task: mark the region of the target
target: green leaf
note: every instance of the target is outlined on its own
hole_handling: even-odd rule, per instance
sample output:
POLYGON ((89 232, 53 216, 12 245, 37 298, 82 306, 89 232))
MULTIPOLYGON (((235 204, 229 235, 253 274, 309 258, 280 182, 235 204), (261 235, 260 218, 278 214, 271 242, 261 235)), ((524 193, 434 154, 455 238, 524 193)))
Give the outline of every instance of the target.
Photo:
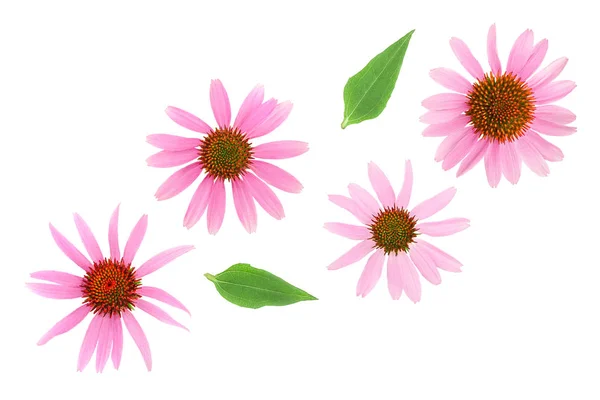
POLYGON ((385 108, 395 86, 409 42, 414 31, 414 29, 376 56, 359 72, 348 80, 344 88, 344 119, 341 126, 344 130, 348 125, 360 123, 365 120, 373 119, 380 115, 385 108))
POLYGON ((292 304, 300 301, 313 300, 318 300, 313 296, 265 270, 255 268, 248 264, 239 263, 232 266, 226 270, 216 275, 205 274, 206 278, 215 284, 217 290, 223 298, 236 305, 243 307, 256 309, 265 306, 283 306, 292 304))

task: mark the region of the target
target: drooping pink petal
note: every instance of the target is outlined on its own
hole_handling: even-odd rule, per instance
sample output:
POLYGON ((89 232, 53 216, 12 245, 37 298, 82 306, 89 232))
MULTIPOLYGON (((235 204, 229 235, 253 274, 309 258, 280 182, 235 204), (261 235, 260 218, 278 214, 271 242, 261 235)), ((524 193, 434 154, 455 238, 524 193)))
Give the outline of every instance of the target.
POLYGON ((192 114, 188 112, 181 109, 175 107, 169 106, 165 111, 166 113, 174 122, 183 127, 190 130, 201 133, 209 133, 212 129, 211 127, 199 118, 192 114))
POLYGON ((195 247, 191 245, 183 245, 166 250, 154 256, 144 263, 136 270, 135 274, 138 279, 150 274, 163 267, 177 258, 181 256, 194 249, 195 247))
POLYGON ((238 126, 241 131, 247 134, 264 121, 275 109, 277 105, 277 101, 274 99, 270 99, 263 103, 258 106, 244 119, 242 123, 238 126))
POLYGON ((538 175, 543 177, 548 175, 550 172, 548 165, 540 153, 536 149, 534 146, 529 143, 526 135, 518 139, 516 143, 516 148, 521 158, 528 167, 534 172, 538 175))
POLYGON ((562 125, 568 124, 576 120, 576 115, 569 110, 563 107, 555 105, 545 105, 536 107, 535 114, 535 118, 562 125))
POLYGON ((404 252, 399 252, 396 258, 399 268, 399 273, 403 288, 410 300, 416 303, 421 299, 421 285, 418 273, 408 255, 404 252))
POLYGON ((368 175, 372 186, 379 200, 384 207, 393 207, 395 203, 395 195, 392 187, 386 175, 373 161, 368 164, 368 175))
POLYGON ((219 230, 222 225, 225 216, 226 200, 226 193, 225 191, 224 180, 220 179, 216 179, 212 188, 208 205, 207 218, 207 226, 209 234, 215 235, 219 230))
POLYGON ((248 138, 255 138, 263 136, 270 133, 283 123, 288 117, 293 107, 293 103, 287 101, 278 104, 273 111, 263 122, 256 126, 253 130, 248 133, 248 138))
POLYGON ((68 332, 76 326, 83 321, 90 311, 90 307, 86 304, 79 307, 58 322, 45 334, 41 337, 37 344, 38 345, 43 345, 53 338, 64 333, 68 332))
POLYGON ((377 214, 380 208, 378 203, 372 195, 366 190, 360 186, 355 183, 348 185, 349 194, 354 201, 355 201, 356 205, 362 209, 364 213, 372 216, 377 214))
POLYGON ((116 260, 120 260, 121 257, 119 244, 118 225, 119 211, 120 205, 118 205, 114 211, 111 217, 109 224, 108 240, 110 249, 110 255, 111 259, 116 260))
POLYGON ((145 297, 149 297, 157 300, 186 312, 191 315, 190 311, 178 300, 173 296, 167 292, 159 288, 148 286, 141 286, 137 291, 137 293, 145 297))
POLYGON ((413 244, 410 249, 409 256, 413 263, 424 278, 432 284, 437 285, 441 283, 441 278, 440 274, 432 260, 428 256, 425 252, 421 251, 419 244, 413 244))
POLYGON ((500 150, 500 157, 502 172, 507 179, 510 183, 514 184, 518 183, 521 173, 521 159, 515 148, 514 142, 508 142, 501 145, 500 150))
POLYGON ((196 190, 190 202, 184 218, 184 226, 189 229, 193 227, 202 217, 208 206, 214 184, 214 179, 211 175, 206 175, 196 190))
POLYGON ((62 252, 76 264, 87 272, 92 265, 88 259, 70 242, 50 223, 49 226, 52 236, 55 242, 62 252))
POLYGON ((555 81, 537 89, 534 94, 536 105, 541 105, 550 103, 554 102, 563 98, 571 92, 576 86, 575 82, 567 80, 561 81, 555 81))
POLYGON ((373 251, 375 245, 373 241, 369 240, 366 240, 359 243, 352 248, 332 263, 327 267, 330 270, 336 270, 347 266, 357 262, 364 258, 368 254, 373 251))
POLYGON ((234 127, 240 128, 242 124, 246 119, 250 115, 262 104, 264 97, 264 88, 262 85, 258 85, 254 87, 242 103, 239 110, 234 123, 234 127))
POLYGON ((467 97, 461 94, 455 93, 441 93, 429 97, 422 101, 422 106, 430 110, 436 111, 449 110, 458 110, 462 111, 466 110, 468 106, 467 101, 468 101, 467 97))
POLYGON ((470 117, 466 115, 462 114, 451 121, 445 123, 429 125, 423 132, 422 135, 425 137, 438 137, 447 136, 453 133, 458 131, 462 131, 465 127, 470 121, 470 117))
POLYGON ((403 208, 407 208, 409 204, 412 191, 413 181, 413 175, 412 166, 410 160, 405 160, 405 172, 404 176, 403 185, 397 196, 396 201, 397 206, 403 208))
POLYGON ((158 189, 155 194, 155 197, 159 200, 165 200, 173 197, 180 193, 192 184, 198 177, 202 171, 202 166, 198 163, 193 163, 177 171, 168 178, 158 189))
POLYGON ((416 226, 420 233, 435 237, 440 236, 448 236, 466 229, 470 226, 469 220, 464 218, 451 218, 445 220, 433 222, 429 222, 419 223, 416 226))
POLYGON ((470 136, 474 136, 473 129, 470 125, 460 130, 455 131, 449 134, 439 145, 435 155, 434 160, 437 162, 443 161, 444 159, 460 141, 468 135, 470 136))
POLYGON ((221 128, 229 127, 231 120, 231 109, 228 95, 222 83, 218 78, 214 80, 211 80, 210 91, 210 99, 212 110, 218 125, 221 128))
POLYGON ((151 371, 152 367, 152 361, 150 347, 147 339, 140 325, 131 312, 126 309, 122 314, 122 318, 125 325, 141 353, 148 371, 151 371))
POLYGON ((130 264, 132 263, 139 248, 142 242, 146 232, 148 223, 148 216, 144 214, 138 221, 134 227, 128 239, 124 249, 123 258, 123 262, 126 264, 130 264))
POLYGON ((284 170, 272 164, 257 160, 253 160, 250 168, 257 176, 268 184, 283 191, 291 193, 300 193, 304 186, 293 176, 284 170))
POLYGON ((488 149, 484 157, 484 161, 488 182, 491 187, 497 187, 500 181, 502 173, 499 149, 499 144, 495 141, 489 143, 488 149))
POLYGON ((462 263, 438 248, 423 240, 419 239, 418 242, 420 250, 428 255, 430 259, 434 262, 435 266, 441 269, 451 272, 461 272, 462 263))
POLYGON ((484 139, 480 139, 471 149, 468 155, 462 161, 457 172, 457 177, 461 176, 470 170, 479 163, 486 153, 489 145, 488 141, 484 139))
POLYGON ((181 151, 168 151, 164 150, 154 154, 146 159, 148 166, 158 168, 167 168, 179 166, 187 163, 198 158, 199 154, 198 150, 194 148, 181 151))
POLYGON ((553 62, 543 69, 538 72, 529 79, 527 83, 529 87, 535 90, 540 87, 542 87, 553 81, 562 71, 565 67, 569 59, 565 57, 561 57, 553 62))
POLYGON ((99 245, 89 227, 79 214, 75 213, 74 218, 75 224, 81 239, 85 247, 93 262, 97 262, 103 260, 104 258, 100 249, 99 245))
POLYGON ((201 139, 197 138, 190 138, 167 134, 152 134, 147 136, 147 142, 153 146, 167 151, 181 151, 193 149, 198 147, 201 143, 201 139))
POLYGON ((308 151, 308 143, 300 141, 288 140, 283 141, 278 141, 266 143, 254 147, 253 151, 253 155, 255 158, 268 159, 285 159, 298 156, 308 151))
POLYGON ((188 331, 190 330, 175 320, 166 312, 159 307, 142 299, 138 299, 136 302, 136 307, 152 316, 162 322, 171 325, 181 328, 188 331))
POLYGON ((537 69, 542 63, 548 49, 548 43, 547 39, 543 39, 534 46, 532 53, 520 72, 519 71, 519 76, 522 81, 526 81, 537 69))
POLYGON ((371 238, 372 235, 368 228, 364 226, 359 226, 333 222, 328 222, 330 223, 325 223, 324 228, 333 233, 344 237, 349 239, 356 240, 365 240, 371 238))
POLYGON ((234 203, 238 217, 240 221, 248 233, 252 233, 256 231, 257 223, 257 214, 254 200, 250 194, 246 184, 242 179, 236 179, 232 181, 232 190, 234 203))
POLYGON ((466 79, 462 76, 456 72, 450 69, 446 68, 437 68, 430 71, 430 77, 439 84, 450 90, 460 93, 467 94, 472 88, 472 84, 466 79))
POLYGON ((112 316, 113 342, 111 354, 111 358, 113 363, 114 368, 118 370, 120 363, 122 354, 123 346, 123 335, 121 319, 119 316, 112 316))
POLYGON ((356 292, 357 296, 366 297, 375 286, 379 280, 382 272, 385 256, 383 250, 376 250, 369 258, 364 268, 357 285, 356 292))
POLYGON ((387 272, 388 290, 393 300, 398 300, 401 296, 403 288, 400 272, 400 268, 399 263, 395 254, 390 254, 388 257, 387 268, 387 272))
POLYGON ((91 321, 89 325, 83 340, 79 355, 78 362, 77 370, 81 372, 85 369, 91 359, 98 342, 99 335, 101 327, 103 323, 104 318, 100 314, 96 314, 91 321))
POLYGON ((253 174, 249 172, 243 177, 251 195, 262 208, 275 219, 279 220, 285 217, 284 209, 280 201, 274 192, 261 180, 253 174))
POLYGON ((496 28, 494 23, 489 29, 488 33, 487 44, 487 49, 488 61, 491 69, 493 73, 497 76, 501 75, 502 71, 501 63, 499 57, 497 49, 496 32, 496 28))
POLYGON ((31 277, 35 279, 43 280, 61 285, 73 287, 79 287, 82 282, 82 278, 78 276, 68 273, 57 271, 43 270, 45 271, 38 271, 30 274, 31 277))
POLYGON ((521 71, 523 67, 529 58, 533 50, 533 32, 530 30, 526 30, 518 37, 513 46, 509 55, 506 71, 511 73, 517 74, 521 71))
POLYGON ((575 127, 563 125, 537 118, 533 121, 530 128, 539 133, 545 134, 551 136, 567 136, 572 134, 576 132, 577 128, 575 127))
POLYGON ((78 298, 82 297, 82 292, 80 287, 41 283, 26 283, 26 286, 34 293, 40 296, 53 299, 71 299, 78 298))
POLYGON ((420 117, 420 122, 428 124, 439 124, 446 123, 452 121, 462 114, 461 113, 467 110, 468 106, 465 105, 464 109, 444 110, 436 111, 432 110, 428 111, 420 117))
POLYGON ((99 374, 103 371, 109 357, 112 345, 112 339, 113 327, 112 321, 110 316, 104 316, 102 324, 99 333, 97 349, 96 354, 96 370, 99 374))
POLYGON ((443 161, 442 166, 443 170, 450 170, 465 158, 474 147, 476 144, 478 137, 476 134, 466 134, 446 156, 443 161))
POLYGON ((451 187, 428 199, 422 202, 416 206, 412 209, 411 214, 420 220, 428 218, 440 211, 447 206, 456 194, 456 188, 451 187))
POLYGON ((458 59, 461 64, 475 79, 482 80, 484 77, 484 72, 480 64, 473 55, 468 47, 465 42, 460 39, 453 37, 450 41, 450 45, 455 55, 458 59))
POLYGON ((561 149, 544 139, 540 135, 533 131, 530 130, 524 135, 542 156, 542 157, 548 161, 555 162, 563 160, 564 156, 561 149))
POLYGON ((358 219, 362 223, 366 225, 371 224, 371 216, 362 210, 362 208, 357 205, 355 201, 350 198, 340 195, 328 195, 329 200, 338 206, 348 211, 358 219))

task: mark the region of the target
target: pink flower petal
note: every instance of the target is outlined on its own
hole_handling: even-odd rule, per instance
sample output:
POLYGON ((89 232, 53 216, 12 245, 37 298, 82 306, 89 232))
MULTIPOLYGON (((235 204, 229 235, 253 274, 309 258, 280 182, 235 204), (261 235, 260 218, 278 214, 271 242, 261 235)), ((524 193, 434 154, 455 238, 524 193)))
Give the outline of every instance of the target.
POLYGON ((90 311, 90 307, 87 305, 82 305, 69 314, 58 322, 45 334, 40 339, 37 344, 41 346, 45 344, 53 338, 64 333, 68 332, 76 326, 83 321, 90 311))
POLYGON ((226 204, 226 193, 225 191, 224 180, 220 179, 216 179, 212 188, 208 205, 207 218, 207 226, 209 234, 216 235, 222 225, 224 219, 226 204))
POLYGON ((200 220, 207 208, 210 200, 214 183, 214 179, 211 175, 206 175, 196 190, 190 202, 184 218, 184 226, 189 229, 190 229, 200 220))
POLYGON ((228 95, 221 81, 217 79, 215 80, 211 80, 210 91, 210 100, 212 109, 219 128, 224 128, 229 127, 231 120, 231 110, 228 95))
POLYGON ((529 58, 533 50, 533 32, 530 30, 526 30, 518 37, 513 46, 509 55, 506 71, 510 73, 518 74, 522 69, 529 58))
POLYGON ((349 184, 348 188, 351 198, 354 200, 358 207, 360 207, 364 213, 372 216, 377 214, 380 209, 379 205, 377 201, 370 193, 360 186, 356 184, 349 184))
POLYGON ((474 136, 473 129, 470 125, 460 130, 455 131, 449 134, 439 145, 434 158, 437 163, 445 159, 448 154, 456 147, 458 143, 468 135, 470 136, 474 136))
POLYGON ((113 343, 111 353, 111 357, 113 364, 114 368, 118 370, 120 365, 122 355, 123 345, 123 335, 121 319, 119 316, 113 316, 112 319, 113 339, 113 343))
POLYGON ((572 134, 577 131, 577 127, 567 126, 563 125, 537 118, 533 122, 531 125, 531 129, 535 130, 536 132, 552 136, 567 136, 572 134))
POLYGON ((111 259, 116 260, 120 260, 121 258, 118 236, 118 228, 119 208, 119 204, 114 211, 111 217, 109 224, 109 229, 108 238, 110 250, 110 255, 111 259))
POLYGON ((405 252, 399 252, 396 258, 399 268, 400 279, 403 285, 403 289, 411 301, 417 303, 421 297, 421 283, 417 271, 405 252))
POLYGON ((460 109, 462 112, 468 108, 468 101, 467 97, 461 94, 453 93, 441 93, 429 97, 422 101, 422 106, 430 110, 438 111, 447 110, 453 110, 460 109))
POLYGON ((478 135, 474 134, 466 134, 446 156, 443 161, 442 166, 443 170, 450 170, 465 158, 474 147, 478 139, 478 135))
POLYGON ((420 117, 420 122, 427 124, 440 124, 447 123, 453 121, 459 117, 462 113, 468 109, 468 105, 466 105, 460 109, 440 110, 439 111, 431 110, 427 112, 420 117))
POLYGON ((556 146, 552 144, 533 131, 530 130, 524 135, 532 145, 542 156, 542 157, 548 161, 555 162, 563 160, 564 156, 561 150, 556 146))
POLYGON ((130 311, 126 310, 122 314, 122 318, 125 325, 141 353, 145 363, 149 372, 152 368, 152 361, 150 347, 147 338, 138 322, 130 311))
POLYGON ((154 256, 144 263, 136 270, 135 274, 138 279, 150 274, 163 267, 177 258, 196 248, 191 245, 183 245, 166 250, 154 256))
POLYGON ((236 179, 232 181, 232 188, 234 204, 236 209, 236 212, 240 221, 248 233, 252 233, 256 231, 257 223, 257 216, 256 207, 253 199, 245 182, 241 179, 236 179))
POLYGON ((136 307, 152 316, 162 322, 174 326, 179 327, 187 331, 190 330, 175 320, 166 312, 159 307, 142 299, 138 299, 136 302, 136 307))
POLYGON ((174 122, 183 127, 190 130, 201 133, 208 133, 212 131, 211 127, 199 118, 192 114, 188 112, 181 109, 175 107, 169 106, 165 111, 166 113, 174 122))
POLYGON ((302 184, 293 176, 284 170, 272 164, 257 160, 253 160, 250 168, 257 176, 268 184, 283 191, 291 193, 300 193, 303 188, 302 184))
POLYGON ((434 263, 434 265, 441 269, 451 272, 461 272, 462 263, 438 248, 425 241, 420 239, 418 242, 420 251, 427 254, 434 263))
POLYGON ((112 332, 113 330, 111 316, 105 316, 102 323, 100 328, 98 342, 96 354, 96 370, 99 374, 103 371, 106 364, 108 360, 110 354, 112 343, 112 332))
POLYGON ((554 102, 563 98, 571 92, 576 86, 575 82, 566 80, 561 81, 555 81, 549 84, 539 88, 535 91, 534 96, 536 100, 536 105, 548 104, 554 102))
POLYGON ((234 127, 240 128, 243 123, 246 119, 250 115, 262 104, 264 97, 264 87, 261 85, 257 85, 248 95, 245 99, 241 105, 234 123, 234 127))
POLYGON ((488 149, 484 157, 484 161, 488 182, 491 187, 497 187, 500 181, 501 177, 501 165, 499 148, 499 144, 495 141, 489 143, 488 149))
POLYGON ((266 143, 256 146, 253 150, 253 156, 257 158, 266 159, 285 159, 298 156, 308 151, 308 143, 299 141, 285 140, 287 141, 279 141, 266 143))
POLYGON ((540 153, 536 150, 534 146, 529 143, 527 136, 522 136, 516 143, 516 148, 521 158, 528 167, 534 172, 538 175, 543 177, 548 175, 550 172, 548 165, 540 153))
POLYGON ((518 183, 521 173, 521 159, 515 148, 514 142, 507 142, 502 145, 500 149, 500 158, 502 171, 507 180, 513 184, 518 183))
POLYGON ((422 202, 416 206, 412 209, 411 214, 416 218, 420 220, 428 218, 432 216, 446 207, 454 197, 456 193, 456 188, 451 187, 428 199, 422 202))
POLYGON ((138 221, 134 227, 131 233, 125 246, 123 257, 123 262, 126 264, 131 264, 142 242, 146 232, 148 223, 148 215, 143 215, 138 221))
POLYGON ((497 76, 502 75, 502 68, 497 49, 496 34, 496 28, 494 23, 489 29, 488 34, 487 47, 488 61, 491 69, 493 73, 497 76))
POLYGON ((403 208, 407 208, 409 204, 412 190, 413 182, 413 175, 412 166, 410 160, 405 160, 405 172, 404 176, 403 185, 397 196, 396 201, 397 206, 403 208))
POLYGON ((328 222, 330 223, 325 223, 324 228, 333 233, 344 237, 349 239, 356 240, 365 240, 371 238, 372 234, 368 228, 364 226, 359 226, 333 222, 328 222))
POLYGON ((543 39, 534 46, 532 53, 527 61, 519 73, 519 76, 522 81, 526 81, 537 69, 542 63, 548 49, 548 43, 547 39, 543 39))
POLYGON ((466 115, 462 114, 451 121, 445 123, 430 125, 423 131, 422 135, 425 137, 436 137, 447 136, 453 133, 458 131, 462 131, 465 127, 470 121, 470 117, 466 115))
POLYGON ((53 299, 67 299, 82 298, 82 292, 80 287, 76 287, 52 284, 40 283, 26 283, 26 286, 34 293, 40 296, 53 299))
POLYGON ((567 57, 561 57, 550 64, 545 68, 538 72, 534 75, 528 80, 527 84, 531 89, 535 90, 540 87, 544 86, 553 81, 562 71, 565 67, 568 61, 567 57))
POLYGON ((253 130, 257 126, 266 120, 272 113, 275 109, 277 105, 277 101, 274 99, 269 99, 269 100, 261 104, 254 109, 243 121, 238 127, 241 131, 247 134, 253 130))
POLYGON ((356 292, 357 296, 366 297, 371 291, 379 280, 381 275, 385 256, 383 250, 376 250, 369 258, 358 282, 356 292))
POLYGON ((74 219, 78 232, 83 243, 85 247, 93 262, 97 262, 103 260, 104 258, 101 251, 99 246, 91 230, 85 221, 76 213, 74 215, 74 219))
POLYGON ((201 143, 201 139, 197 138, 190 138, 167 134, 152 134, 147 136, 147 142, 153 146, 167 151, 181 151, 193 149, 197 148, 201 143))
POLYGON ((198 158, 199 156, 198 150, 194 148, 186 150, 180 151, 168 151, 164 150, 154 154, 146 159, 148 166, 158 168, 167 168, 179 166, 187 163, 198 158))
POLYGON ((470 170, 479 163, 486 153, 490 142, 484 139, 480 139, 471 149, 469 153, 463 160, 457 172, 457 177, 461 176, 470 170))
POLYGON ((420 247, 417 243, 411 246, 409 254, 410 258, 421 274, 425 279, 434 285, 437 285, 441 283, 441 276, 434 263, 428 256, 425 252, 421 251, 420 247))
POLYGON ((77 371, 83 371, 88 364, 91 359, 98 342, 99 335, 101 327, 103 323, 103 318, 100 314, 96 314, 93 318, 89 325, 83 340, 79 355, 78 362, 77 371))
POLYGON ((401 279, 400 266, 396 255, 390 254, 388 257, 387 268, 387 272, 388 290, 393 300, 398 300, 401 296, 403 288, 403 284, 401 279))
POLYGON ((263 136, 270 133, 282 124, 288 117, 293 107, 292 102, 287 101, 278 104, 270 115, 261 123, 248 133, 248 138, 255 138, 263 136))
POLYGON ((535 114, 535 118, 562 125, 565 125, 575 121, 577 116, 569 110, 560 106, 554 105, 544 105, 536 107, 535 114))
POLYGON ((462 218, 452 218, 447 220, 433 222, 419 223, 416 226, 420 233, 431 236, 448 236, 466 229, 470 226, 468 219, 462 218))
POLYGON ((137 291, 137 293, 145 297, 152 298, 174 307, 179 309, 191 315, 190 311, 178 300, 167 292, 159 288, 148 286, 141 286, 137 291))
POLYGON ((158 189, 155 194, 155 197, 159 200, 165 200, 173 197, 180 193, 192 184, 198 177, 202 171, 202 166, 198 163, 193 163, 177 171, 168 178, 158 189))
POLYGON ((38 271, 30 274, 31 277, 35 279, 43 280, 61 285, 79 288, 82 282, 82 278, 78 276, 68 273, 57 271, 52 271, 49 270, 45 271, 38 271))
POLYGON ((467 94, 472 88, 472 84, 466 79, 462 76, 456 72, 450 69, 446 68, 437 68, 430 71, 430 77, 439 84, 450 90, 460 93, 467 94))
POLYGON ((327 267, 330 270, 336 270, 347 266, 357 262, 364 258, 368 254, 374 250, 375 243, 370 240, 366 240, 359 243, 352 248, 347 252, 332 263, 327 267))
POLYGON ((395 203, 395 195, 392 187, 387 177, 384 173, 374 162, 370 162, 368 166, 368 173, 371 184, 373 188, 376 193, 379 200, 384 207, 393 207, 395 203))
POLYGON ((53 238, 55 242, 62 252, 76 264, 87 272, 92 265, 88 259, 70 242, 57 230, 56 230, 52 224, 48 224, 53 238))
POLYGON ((450 41, 450 45, 454 53, 463 67, 476 79, 481 80, 484 78, 484 72, 480 64, 473 55, 468 47, 465 42, 457 38, 452 38, 450 41))
POLYGON ((282 204, 274 192, 261 180, 251 173, 247 173, 244 177, 245 182, 252 196, 263 209, 275 219, 279 220, 285 217, 285 215, 282 204))
POLYGON ((338 195, 328 195, 329 200, 338 206, 348 211, 358 219, 362 223, 366 225, 370 225, 372 221, 371 220, 371 216, 365 212, 350 198, 344 196, 338 195))

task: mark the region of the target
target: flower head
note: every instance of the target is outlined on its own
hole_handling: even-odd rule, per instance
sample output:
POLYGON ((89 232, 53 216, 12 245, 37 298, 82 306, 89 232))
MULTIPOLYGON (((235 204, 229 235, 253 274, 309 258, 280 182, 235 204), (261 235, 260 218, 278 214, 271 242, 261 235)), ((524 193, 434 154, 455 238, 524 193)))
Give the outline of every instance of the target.
POLYGON ((47 298, 58 299, 81 299, 82 305, 53 326, 39 341, 37 345, 43 345, 56 336, 68 332, 84 320, 87 315, 93 315, 81 346, 77 369, 82 372, 96 351, 96 372, 102 372, 110 355, 115 368, 119 369, 123 345, 122 321, 131 335, 142 355, 148 370, 151 370, 152 362, 150 348, 145 334, 134 315, 133 311, 140 309, 162 322, 188 330, 158 306, 145 299, 149 298, 160 301, 189 313, 185 306, 170 294, 159 288, 142 284, 142 278, 161 268, 170 262, 193 249, 193 246, 180 246, 166 250, 149 259, 138 267, 134 267, 134 258, 143 240, 147 226, 147 215, 142 216, 133 229, 122 254, 118 242, 118 225, 119 207, 116 207, 109 224, 109 257, 104 256, 90 228, 78 214, 74 215, 75 223, 81 239, 90 259, 83 254, 57 230, 50 223, 50 230, 54 240, 63 253, 84 271, 83 277, 64 272, 47 270, 31 273, 32 278, 52 283, 26 283, 34 293, 47 298))
POLYGON ((456 38, 450 39, 450 46, 460 62, 474 79, 473 84, 454 71, 446 68, 438 68, 431 71, 430 76, 444 87, 458 93, 444 93, 435 95, 423 100, 423 106, 429 110, 420 120, 429 125, 423 133, 424 137, 445 136, 435 155, 436 161, 441 162, 443 170, 448 170, 460 163, 456 176, 463 175, 483 159, 489 184, 494 188, 498 185, 503 174, 510 183, 516 184, 520 178, 522 161, 537 175, 546 176, 550 173, 547 161, 560 161, 563 157, 562 151, 539 135, 562 136, 573 134, 577 128, 567 125, 577 118, 572 112, 552 103, 568 95, 576 86, 573 81, 555 81, 568 62, 566 57, 559 58, 540 71, 535 72, 541 65, 548 49, 548 42, 545 38, 534 45, 533 33, 530 29, 523 32, 515 42, 509 55, 506 70, 502 69, 496 46, 496 28, 493 24, 489 29, 487 48, 490 71, 486 73, 464 42, 456 38))
POLYGON ((453 218, 435 222, 422 222, 447 206, 457 191, 453 188, 448 189, 410 209, 408 207, 412 189, 413 180, 411 162, 406 161, 404 185, 397 196, 385 174, 375 163, 371 162, 368 167, 369 178, 379 202, 365 189, 356 184, 348 185, 350 197, 338 195, 329 195, 330 201, 353 214, 363 226, 333 222, 325 224, 325 228, 331 232, 360 242, 327 267, 332 270, 339 269, 359 261, 371 254, 359 280, 356 291, 357 295, 364 297, 373 289, 380 277, 387 256, 387 267, 388 289, 393 299, 399 299, 403 291, 415 303, 419 301, 421 296, 421 286, 419 274, 434 285, 441 283, 441 278, 438 268, 453 272, 460 272, 461 263, 433 245, 422 239, 422 235, 433 236, 447 236, 466 229, 469 225, 469 220, 462 218, 453 218))
POLYGON ((194 115, 174 107, 168 107, 165 112, 175 122, 185 128, 201 134, 197 139, 164 134, 149 135, 147 141, 152 145, 163 150, 148 158, 147 163, 153 167, 163 168, 187 165, 175 172, 160 186, 155 195, 159 201, 168 199, 182 192, 204 173, 204 177, 193 195, 184 218, 184 226, 190 228, 196 224, 206 211, 208 232, 216 235, 224 219, 226 204, 225 181, 231 184, 234 203, 239 219, 249 233, 256 231, 257 218, 255 201, 268 213, 276 219, 284 218, 284 211, 280 201, 269 185, 286 192, 299 193, 303 187, 296 178, 280 168, 261 159, 284 159, 298 156, 307 151, 309 146, 304 142, 287 140, 254 145, 253 140, 271 132, 287 119, 293 105, 289 102, 278 103, 275 99, 264 101, 264 87, 256 86, 243 102, 233 123, 231 123, 231 108, 227 92, 219 80, 212 80, 210 88, 210 99, 217 126, 213 128, 194 115))

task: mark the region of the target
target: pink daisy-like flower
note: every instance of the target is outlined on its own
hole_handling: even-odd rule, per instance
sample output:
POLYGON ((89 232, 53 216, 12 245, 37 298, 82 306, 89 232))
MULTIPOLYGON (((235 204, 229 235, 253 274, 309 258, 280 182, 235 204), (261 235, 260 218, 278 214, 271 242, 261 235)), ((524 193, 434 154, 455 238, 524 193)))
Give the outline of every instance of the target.
POLYGON ((118 241, 118 226, 119 206, 112 215, 109 225, 108 238, 110 250, 109 258, 104 256, 90 228, 78 214, 74 214, 75 223, 84 246, 91 259, 91 261, 50 224, 50 230, 54 240, 63 253, 85 272, 83 277, 64 272, 47 270, 32 273, 30 277, 52 283, 26 283, 30 290, 41 296, 54 299, 82 299, 83 304, 57 323, 39 340, 38 345, 43 345, 56 336, 66 333, 83 321, 89 313, 93 316, 83 340, 77 366, 78 371, 83 371, 96 351, 96 371, 102 372, 110 355, 115 369, 119 368, 123 346, 123 334, 122 321, 139 349, 149 372, 152 366, 150 347, 145 334, 132 312, 137 308, 165 323, 188 330, 161 308, 144 298, 151 298, 190 313, 179 300, 160 288, 142 285, 142 278, 154 272, 194 248, 188 245, 168 249, 151 258, 136 268, 132 263, 144 237, 147 226, 147 215, 143 215, 133 229, 122 253, 118 241))
POLYGON ((436 151, 435 160, 442 163, 442 168, 447 171, 460 163, 456 176, 463 175, 483 159, 489 184, 494 188, 498 185, 503 174, 511 184, 516 184, 520 178, 522 161, 537 175, 546 176, 550 173, 547 161, 561 161, 564 155, 560 149, 543 138, 540 134, 552 136, 566 136, 576 132, 576 127, 566 126, 577 118, 571 111, 551 103, 563 98, 577 86, 573 81, 555 80, 567 64, 567 57, 559 58, 538 72, 534 73, 542 63, 548 48, 548 42, 545 38, 534 45, 533 32, 527 29, 516 40, 509 55, 506 69, 503 73, 496 46, 496 28, 493 24, 489 30, 487 47, 488 59, 491 71, 486 73, 464 42, 457 38, 450 39, 450 46, 462 65, 476 80, 472 83, 454 71, 446 68, 438 68, 431 71, 430 75, 437 83, 457 93, 443 93, 429 97, 422 103, 429 111, 421 117, 421 121, 430 125, 423 132, 424 137, 446 136, 436 151))
POLYGON ((408 207, 413 185, 413 175, 410 161, 406 161, 403 187, 397 197, 385 173, 372 161, 368 167, 368 175, 379 202, 366 190, 355 183, 348 186, 350 197, 339 195, 329 195, 330 201, 354 215, 363 226, 333 222, 325 224, 325 228, 335 234, 354 240, 359 240, 358 244, 327 267, 331 270, 336 270, 357 262, 371 254, 359 280, 356 291, 357 296, 365 297, 374 287, 380 278, 385 260, 387 255, 387 276, 389 293, 393 299, 400 299, 403 290, 411 301, 417 303, 421 297, 421 286, 419 274, 434 285, 441 283, 441 278, 438 268, 453 272, 460 272, 461 263, 441 250, 421 238, 421 234, 433 237, 446 236, 462 231, 469 226, 469 220, 462 218, 454 218, 433 222, 422 222, 447 206, 456 193, 456 188, 450 188, 429 199, 422 202, 409 211, 408 207))
POLYGON ((174 107, 168 107, 165 112, 175 122, 185 128, 203 135, 199 138, 188 138, 164 134, 148 135, 147 142, 163 150, 147 158, 148 165, 160 168, 172 167, 188 164, 173 174, 160 186, 155 195, 158 200, 164 200, 175 196, 188 187, 204 172, 204 177, 193 195, 184 218, 184 226, 191 229, 207 211, 207 226, 210 234, 216 234, 222 225, 226 206, 225 181, 231 182, 233 199, 239 219, 249 234, 256 230, 257 218, 255 200, 268 214, 277 219, 285 217, 282 204, 269 185, 286 192, 299 193, 303 187, 297 179, 282 169, 264 160, 293 158, 308 151, 308 143, 288 140, 253 145, 252 141, 273 131, 287 118, 293 106, 288 100, 279 104, 275 98, 264 102, 264 88, 260 85, 254 88, 243 102, 235 119, 231 125, 231 110, 228 95, 220 80, 212 80, 210 88, 210 100, 217 125, 214 129, 194 115, 174 107))

